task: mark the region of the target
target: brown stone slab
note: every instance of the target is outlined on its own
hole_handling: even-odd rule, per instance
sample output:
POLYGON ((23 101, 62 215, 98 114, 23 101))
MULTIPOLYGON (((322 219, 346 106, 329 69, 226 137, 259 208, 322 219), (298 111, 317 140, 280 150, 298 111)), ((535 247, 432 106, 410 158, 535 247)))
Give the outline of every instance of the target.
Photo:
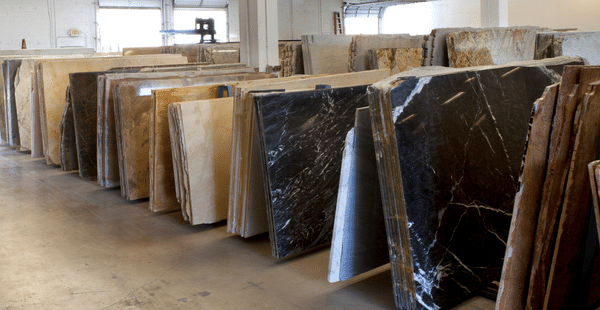
POLYGON ((506 252, 499 289, 496 309, 524 309, 528 282, 528 276, 536 224, 538 220, 541 196, 546 170, 552 123, 557 99, 559 84, 555 84, 547 87, 541 98, 534 104, 528 137, 527 148, 522 171, 519 190, 516 194, 506 252))
POLYGON ((600 87, 600 81, 590 84, 589 92, 585 96, 582 103, 583 107, 578 131, 576 136, 562 207, 558 232, 543 309, 565 309, 569 308, 570 299, 574 292, 573 290, 576 286, 577 264, 582 254, 582 242, 584 238, 590 190, 586 183, 588 182, 587 171, 587 164, 595 159, 600 137, 600 87))

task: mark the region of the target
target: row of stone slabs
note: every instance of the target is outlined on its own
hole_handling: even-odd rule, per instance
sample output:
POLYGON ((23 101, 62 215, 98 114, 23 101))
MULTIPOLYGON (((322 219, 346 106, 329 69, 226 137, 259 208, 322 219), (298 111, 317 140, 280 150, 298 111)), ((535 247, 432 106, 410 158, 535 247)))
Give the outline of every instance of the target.
MULTIPOLYGON (((475 68, 458 71, 451 69, 418 70, 386 80, 371 87, 360 86, 254 95, 256 107, 270 232, 274 256, 282 258, 327 243, 331 240, 337 203, 339 217, 344 217, 340 210, 368 210, 372 217, 358 216, 361 222, 347 220, 341 229, 357 229, 353 236, 361 236, 368 246, 379 245, 361 261, 361 243, 350 240, 358 254, 350 253, 352 258, 348 263, 348 241, 333 245, 332 256, 341 248, 347 253, 339 259, 341 280, 386 263, 385 255, 376 256, 372 254, 390 252, 398 307, 426 308, 446 305, 460 299, 482 283, 494 281, 499 277, 507 232, 531 106, 546 86, 557 81, 565 64, 581 64, 580 59, 560 58, 514 66, 475 68), (357 166, 370 162, 371 171, 367 169, 368 182, 358 185, 356 176, 344 169, 342 184, 354 184, 355 191, 339 189, 345 135, 355 123, 355 109, 368 106, 370 100, 375 141, 370 143, 365 111, 359 112, 356 125, 357 145, 373 143, 373 151, 354 154, 357 166), (360 198, 345 200, 351 202, 342 208, 340 200, 350 194, 360 198), (378 232, 379 237, 369 238, 364 230, 378 232), (380 190, 381 206, 374 198, 380 190), (373 156, 379 171, 374 172, 373 156), (389 247, 383 238, 387 234, 389 247)), ((345 153, 350 156, 352 148, 348 148, 345 153)), ((342 234, 351 238, 352 232, 342 234)))
POLYGON ((332 271, 343 280, 386 263, 384 253, 390 253, 397 307, 405 309, 429 309, 449 305, 466 296, 482 285, 499 280, 532 105, 548 85, 558 82, 564 65, 584 63, 580 59, 561 58, 540 62, 531 62, 514 65, 465 69, 458 71, 450 69, 424 70, 390 78, 375 85, 259 95, 255 97, 259 128, 273 255, 285 257, 329 242, 334 230, 334 218, 344 219, 342 227, 337 223, 332 251, 332 271), (354 147, 347 148, 343 178, 338 194, 345 133, 349 132, 355 122, 355 109, 368 106, 371 110, 372 136, 375 142, 369 142, 367 118, 359 109, 355 133, 354 147), (381 238, 384 230, 388 238, 387 247, 381 238), (341 253, 337 263, 333 263, 335 253, 341 253), (372 172, 374 159, 377 164, 377 173, 372 172), (381 194, 381 206, 377 202, 377 193, 381 194), (371 144, 374 152, 365 151, 371 144))

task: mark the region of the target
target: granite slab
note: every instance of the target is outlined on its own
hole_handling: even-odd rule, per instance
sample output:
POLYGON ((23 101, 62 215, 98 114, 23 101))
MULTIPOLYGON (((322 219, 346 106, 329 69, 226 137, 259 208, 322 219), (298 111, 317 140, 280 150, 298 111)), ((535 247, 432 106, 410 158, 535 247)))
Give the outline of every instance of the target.
POLYGON ((448 53, 447 38, 448 34, 456 32, 467 31, 475 31, 480 30, 479 28, 463 27, 458 28, 437 28, 432 30, 430 35, 431 37, 432 47, 430 63, 431 66, 440 66, 449 67, 450 65, 448 57, 448 53))
POLYGON ((130 73, 108 74, 104 75, 104 84, 99 86, 103 88, 103 92, 99 93, 98 107, 97 140, 97 170, 102 178, 98 180, 99 184, 109 188, 119 186, 120 178, 119 173, 118 154, 114 115, 114 84, 120 80, 125 79, 137 79, 150 78, 154 79, 172 77, 194 77, 227 74, 245 73, 247 69, 241 68, 239 69, 233 69, 213 70, 189 72, 184 71, 168 72, 130 73))
POLYGON ((266 197, 272 252, 275 257, 281 258, 327 244, 331 241, 344 142, 344 138, 353 125, 355 109, 367 105, 366 86, 354 86, 319 90, 299 91, 259 95, 254 95, 258 119, 258 128, 265 181, 266 197))
POLYGON ((226 44, 204 44, 201 49, 201 53, 199 61, 206 62, 210 64, 217 64, 240 63, 240 43, 228 43, 226 44))
MULTIPOLYGON (((168 119, 168 105, 177 102, 197 100, 215 99, 219 97, 219 87, 224 85, 231 86, 238 85, 234 82, 228 82, 220 84, 214 84, 176 88, 153 90, 152 100, 153 106, 151 113, 150 152, 150 210, 157 211, 178 207, 176 194, 174 173, 169 134, 168 119)), ((270 74, 259 73, 261 74, 244 74, 244 80, 260 79, 274 77, 270 74)))
POLYGON ((63 171, 72 171, 78 169, 78 163, 76 137, 73 108, 70 90, 68 86, 65 94, 66 100, 65 106, 61 120, 60 125, 60 165, 63 171))
MULTIPOLYGON (((199 76, 183 78, 175 77, 168 78, 118 82, 114 89, 114 101, 115 121, 119 159, 120 183, 127 199, 134 200, 149 197, 150 189, 149 157, 150 151, 150 124, 152 105, 151 89, 157 89, 179 87, 223 82, 240 81, 246 79, 245 73, 237 75, 229 75, 199 76)), ((264 74, 258 74, 264 77, 264 74)))
MULTIPOLYGON (((424 42, 424 36, 413 36, 406 34, 389 34, 387 35, 359 35, 353 36, 348 53, 348 72, 356 72, 375 69, 377 69, 370 66, 369 55, 371 49, 396 48, 416 48, 421 49, 424 42)), ((421 58, 419 57, 419 67, 421 58)), ((419 51, 422 55, 422 50, 419 51)))
POLYGON ((348 133, 344 150, 336 208, 333 235, 330 256, 329 271, 328 282, 343 281, 386 264, 389 263, 389 258, 384 217, 378 178, 369 107, 356 109, 354 128, 348 133))
POLYGON ((15 96, 15 78, 21 64, 21 60, 7 60, 2 63, 2 70, 4 83, 5 111, 5 120, 8 145, 12 147, 20 147, 20 140, 18 122, 17 110, 15 96))
POLYGON ((304 74, 304 68, 302 50, 302 46, 301 42, 280 42, 280 62, 282 69, 280 73, 282 77, 292 76, 296 74, 304 74))
POLYGON ((532 105, 548 85, 558 82, 564 65, 582 63, 580 58, 555 58, 550 62, 529 61, 502 66, 478 67, 438 74, 424 70, 422 75, 402 73, 375 84, 368 90, 378 171, 385 217, 397 308, 431 309, 447 306, 464 298, 486 283, 500 280, 502 266, 530 117, 532 105))
POLYGON ((188 59, 175 55, 161 55, 159 56, 104 57, 79 59, 49 60, 44 60, 37 62, 36 66, 39 75, 38 78, 39 87, 43 88, 43 92, 40 92, 39 101, 41 120, 42 136, 44 144, 44 151, 48 164, 59 164, 58 152, 59 136, 58 130, 62 112, 65 104, 62 94, 69 83, 68 73, 78 72, 101 71, 120 66, 165 63, 184 63, 188 59))
POLYGON ((596 227, 598 235, 600 236, 600 176, 600 160, 596 160, 588 164, 588 169, 590 181, 591 190, 591 194, 593 198, 594 209, 594 213, 596 221, 596 227))
POLYGON ((376 69, 391 69, 391 74, 395 74, 409 70, 413 68, 420 67, 423 61, 423 48, 389 48, 387 49, 376 49, 370 50, 371 68, 376 69))
POLYGON ((227 213, 229 190, 231 143, 231 129, 233 110, 233 98, 216 99, 180 102, 174 104, 175 108, 179 114, 180 124, 179 134, 181 135, 182 157, 182 165, 186 174, 185 183, 187 192, 185 196, 189 197, 190 213, 188 219, 192 225, 211 223, 217 222, 227 218, 227 213))
POLYGON ((600 45, 600 32, 545 32, 543 33, 539 33, 537 37, 535 51, 535 59, 539 59, 550 58, 560 56, 576 56, 583 57, 589 65, 600 65, 600 55, 598 55, 597 50, 600 45))
POLYGON ((232 180, 230 192, 230 214, 228 224, 228 232, 237 233, 244 237, 248 237, 268 231, 266 216, 263 174, 261 166, 260 147, 258 143, 258 131, 255 125, 256 119, 256 112, 253 100, 249 94, 253 92, 261 92, 282 89, 290 90, 311 89, 320 84, 326 84, 333 87, 342 86, 363 85, 372 83, 389 76, 389 70, 372 70, 372 71, 316 77, 309 76, 301 77, 301 76, 279 79, 275 83, 260 81, 246 82, 238 84, 234 91, 235 96, 234 111, 232 161, 232 180))
POLYGON ((496 65, 517 61, 534 60, 536 38, 538 33, 549 30, 547 28, 535 27, 509 27, 507 28, 489 28, 471 31, 461 31, 448 34, 446 38, 448 52, 449 66, 458 68, 476 66, 497 64, 496 65))

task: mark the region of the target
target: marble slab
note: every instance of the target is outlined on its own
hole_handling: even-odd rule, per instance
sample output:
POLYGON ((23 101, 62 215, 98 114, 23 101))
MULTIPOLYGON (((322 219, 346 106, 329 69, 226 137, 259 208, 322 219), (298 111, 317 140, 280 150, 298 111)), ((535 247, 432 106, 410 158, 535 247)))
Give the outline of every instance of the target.
POLYGON ((535 44, 538 33, 549 30, 547 28, 535 27, 509 27, 507 28, 488 28, 471 31, 461 31, 448 34, 446 38, 449 62, 449 66, 459 68, 494 64, 498 65, 516 61, 534 60, 535 44))
POLYGON ((72 171, 78 169, 78 163, 76 137, 73 108, 70 90, 68 86, 65 94, 66 100, 65 106, 61 120, 60 125, 60 165, 63 171, 72 171))
MULTIPOLYGON (((168 119, 168 106, 173 103, 187 101, 213 99, 218 98, 219 94, 219 86, 227 85, 232 87, 238 84, 234 82, 228 82, 220 84, 214 84, 157 90, 153 90, 152 100, 153 106, 151 113, 150 152, 150 209, 153 211, 159 211, 180 206, 177 202, 178 192, 175 181, 169 134, 168 119)), ((270 74, 259 73, 257 74, 244 74, 244 80, 248 80, 270 78, 274 76, 270 74)))
POLYGON ((396 304, 398 308, 434 309, 447 306, 464 298, 486 283, 500 280, 502 266, 527 133, 532 105, 548 85, 558 82, 564 65, 581 64, 581 58, 555 58, 548 62, 530 61, 500 66, 478 67, 440 74, 423 70, 421 75, 405 72, 375 84, 369 90, 369 101, 380 184, 385 217, 396 304))
POLYGON ((2 63, 2 71, 4 83, 5 111, 5 120, 8 145, 12 147, 20 147, 20 140, 18 122, 17 110, 15 96, 15 78, 21 63, 21 60, 7 60, 2 63))
POLYGON ((227 43, 225 44, 203 44, 201 48, 201 54, 198 56, 200 57, 198 61, 206 62, 210 64, 217 64, 240 63, 240 43, 227 43))
POLYGON ((29 49, 7 50, 0 50, 0 56, 11 55, 19 55, 28 56, 26 55, 34 56, 57 55, 67 55, 71 54, 82 55, 94 55, 95 53, 93 48, 56 48, 54 49, 29 49))
POLYGON ((255 92, 262 92, 280 89, 292 90, 305 89, 311 89, 320 84, 326 84, 334 87, 370 84, 389 76, 389 70, 372 70, 372 71, 316 77, 310 76, 300 76, 278 79, 276 83, 260 81, 246 82, 238 84, 234 91, 235 95, 233 133, 232 162, 232 178, 230 193, 230 213, 228 223, 228 232, 240 234, 243 238, 267 232, 268 228, 266 215, 266 207, 263 174, 261 166, 260 147, 258 143, 258 131, 255 125, 256 119, 256 113, 253 100, 249 94, 255 92))
POLYGON ((343 281, 365 272, 389 263, 389 259, 383 210, 379 185, 369 108, 358 108, 356 112, 354 128, 348 133, 344 150, 336 208, 333 235, 330 256, 328 281, 332 282, 343 281))
POLYGON ((139 79, 150 78, 154 79, 172 77, 194 77, 227 74, 233 74, 246 72, 245 68, 237 69, 212 70, 192 72, 181 71, 169 72, 133 73, 105 74, 103 78, 105 83, 99 85, 104 91, 99 91, 97 125, 97 169, 99 178, 97 183, 109 188, 119 186, 120 179, 119 172, 118 155, 114 115, 114 100, 113 96, 115 83, 123 79, 139 79))
POLYGON ((273 256, 281 258, 327 244, 331 241, 345 135, 353 126, 355 109, 367 105, 366 86, 354 86, 316 90, 254 95, 258 118, 258 126, 264 174, 270 235, 273 256))
POLYGON ((309 75, 326 74, 339 74, 348 72, 348 51, 352 40, 352 36, 346 35, 301 35, 302 45, 302 50, 304 65, 304 72, 309 75))
POLYGON ((44 145, 44 151, 48 164, 59 164, 58 152, 59 136, 58 130, 62 112, 65 104, 62 94, 69 83, 69 73, 78 72, 101 71, 120 66, 151 64, 162 63, 185 63, 188 59, 175 55, 163 55, 159 56, 104 57, 79 59, 49 60, 44 60, 37 62, 36 67, 38 71, 38 85, 44 89, 40 94, 39 100, 42 134, 44 145))
POLYGON ((538 34, 536 42, 535 59, 539 59, 550 58, 560 56, 576 56, 583 57, 589 65, 600 65, 600 55, 598 55, 597 50, 600 43, 600 32, 545 32, 538 34))
POLYGON ((173 103, 171 107, 179 114, 178 131, 181 143, 180 147, 183 152, 181 156, 181 163, 185 172, 184 182, 186 191, 185 195, 188 199, 189 209, 188 219, 192 225, 211 223, 217 222, 227 218, 228 196, 230 177, 231 134, 233 109, 233 98, 213 99, 173 103))
POLYGON ((385 49, 376 49, 370 50, 370 56, 371 68, 376 69, 391 69, 391 74, 395 74, 409 70, 413 68, 421 67, 423 60, 423 48, 387 48, 385 49))
MULTIPOLYGON (((349 47, 348 56, 348 72, 356 72, 375 69, 377 69, 370 66, 370 50, 374 49, 395 48, 416 48, 421 49, 425 39, 424 36, 411 36, 407 34, 390 34, 388 35, 359 35, 353 36, 352 41, 349 47)), ((421 59, 419 56, 419 62, 421 59)), ((420 52, 422 55, 422 50, 420 52)))

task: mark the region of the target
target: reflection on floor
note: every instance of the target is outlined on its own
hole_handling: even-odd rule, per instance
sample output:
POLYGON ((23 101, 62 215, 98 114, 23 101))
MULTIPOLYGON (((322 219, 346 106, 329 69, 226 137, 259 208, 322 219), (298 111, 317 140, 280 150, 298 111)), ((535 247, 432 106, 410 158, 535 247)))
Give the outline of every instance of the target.
MULTIPOLYGON (((325 247, 308 254, 281 260, 272 257, 268 235, 247 239, 227 234, 225 224, 191 226, 184 221, 180 212, 150 213, 147 200, 128 202, 120 196, 120 189, 103 189, 94 182, 81 179, 76 172, 66 173, 53 166, 47 166, 44 159, 36 159, 7 147, 0 147, 0 288, 0 309, 278 309, 395 309, 390 270, 385 266, 347 281, 333 284, 327 282, 329 249, 325 247)), ((493 301, 476 297, 455 309, 494 309, 493 301)))

